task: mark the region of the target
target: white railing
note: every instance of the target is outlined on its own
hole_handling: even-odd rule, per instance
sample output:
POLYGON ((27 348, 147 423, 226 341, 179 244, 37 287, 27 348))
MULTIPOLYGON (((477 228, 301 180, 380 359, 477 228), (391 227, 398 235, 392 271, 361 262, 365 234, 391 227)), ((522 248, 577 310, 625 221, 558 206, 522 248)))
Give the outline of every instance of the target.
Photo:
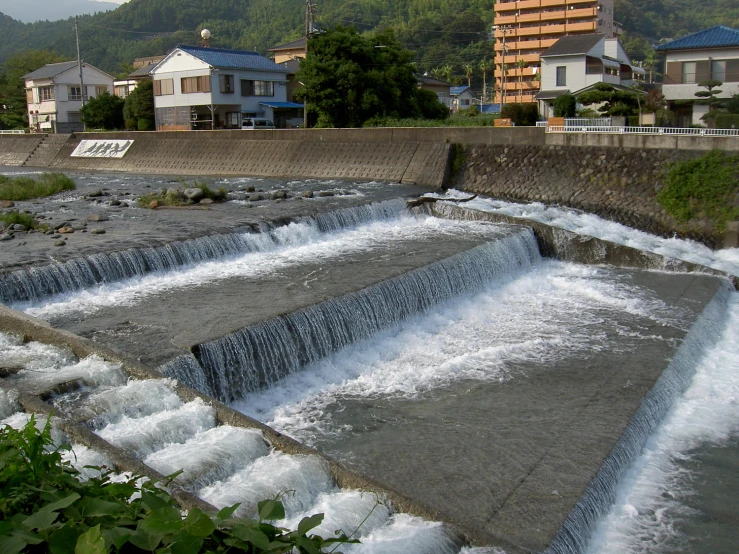
POLYGON ((694 128, 671 128, 639 127, 625 127, 603 126, 592 127, 548 126, 547 133, 585 133, 608 134, 630 134, 653 135, 674 135, 697 136, 734 136, 739 137, 739 129, 716 129, 694 128))
POLYGON ((537 127, 547 127, 548 123, 547 121, 537 121, 536 124, 537 127))
POLYGON ((24 130, 0 130, 0 134, 24 134, 27 132, 24 130))
POLYGON ((612 125, 612 119, 609 117, 605 117, 601 118, 565 118, 565 127, 607 127, 612 125))

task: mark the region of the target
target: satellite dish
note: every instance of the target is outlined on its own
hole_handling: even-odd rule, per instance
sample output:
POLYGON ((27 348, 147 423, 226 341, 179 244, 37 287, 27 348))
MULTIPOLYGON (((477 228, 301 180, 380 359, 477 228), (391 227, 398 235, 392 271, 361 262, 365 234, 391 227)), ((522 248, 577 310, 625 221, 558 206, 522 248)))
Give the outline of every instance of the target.
POLYGON ((207 29, 203 29, 201 32, 201 36, 203 40, 207 40, 206 41, 210 39, 212 35, 210 31, 207 29))

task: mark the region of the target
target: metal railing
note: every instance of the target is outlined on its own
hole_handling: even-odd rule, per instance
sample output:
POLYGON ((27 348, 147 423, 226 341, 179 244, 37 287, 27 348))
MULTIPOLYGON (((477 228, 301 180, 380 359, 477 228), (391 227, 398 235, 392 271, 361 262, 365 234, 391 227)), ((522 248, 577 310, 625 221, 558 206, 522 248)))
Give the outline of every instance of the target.
POLYGON ((612 118, 608 117, 604 117, 600 118, 565 118, 565 126, 570 127, 606 127, 612 125, 612 118))
POLYGON ((26 132, 26 130, 0 130, 0 134, 25 134, 26 132))
POLYGON ((583 133, 606 134, 630 134, 653 135, 674 135, 697 136, 734 136, 739 137, 739 129, 717 129, 695 128, 673 128, 651 127, 623 127, 603 126, 591 127, 547 126, 547 133, 583 133))

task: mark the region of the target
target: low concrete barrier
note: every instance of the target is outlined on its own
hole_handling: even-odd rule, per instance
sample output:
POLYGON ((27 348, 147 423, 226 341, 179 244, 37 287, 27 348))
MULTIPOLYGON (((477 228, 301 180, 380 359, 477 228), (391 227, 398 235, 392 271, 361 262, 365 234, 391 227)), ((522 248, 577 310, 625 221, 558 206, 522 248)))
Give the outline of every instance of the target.
POLYGON ((0 165, 11 166, 22 166, 46 136, 42 134, 14 134, 12 135, 0 135, 0 165))

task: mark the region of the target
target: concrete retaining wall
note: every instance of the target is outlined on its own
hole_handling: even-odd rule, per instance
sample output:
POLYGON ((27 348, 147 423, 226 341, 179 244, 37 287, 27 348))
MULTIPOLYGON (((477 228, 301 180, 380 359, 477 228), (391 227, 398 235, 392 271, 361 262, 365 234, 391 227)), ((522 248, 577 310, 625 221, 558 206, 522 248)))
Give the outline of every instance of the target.
POLYGON ((0 165, 11 166, 22 166, 46 136, 41 134, 35 135, 0 135, 0 165))

